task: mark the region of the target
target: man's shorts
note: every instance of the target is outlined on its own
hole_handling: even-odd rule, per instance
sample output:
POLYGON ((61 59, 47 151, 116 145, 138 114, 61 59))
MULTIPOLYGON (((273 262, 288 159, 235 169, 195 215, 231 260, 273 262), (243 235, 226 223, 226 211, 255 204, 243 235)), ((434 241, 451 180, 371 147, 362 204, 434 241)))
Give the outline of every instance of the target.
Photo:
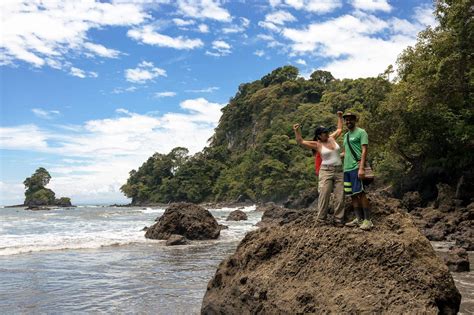
POLYGON ((364 186, 362 182, 358 177, 358 169, 354 169, 356 170, 346 171, 344 173, 344 191, 347 196, 350 196, 358 194, 362 192, 364 192, 364 186))

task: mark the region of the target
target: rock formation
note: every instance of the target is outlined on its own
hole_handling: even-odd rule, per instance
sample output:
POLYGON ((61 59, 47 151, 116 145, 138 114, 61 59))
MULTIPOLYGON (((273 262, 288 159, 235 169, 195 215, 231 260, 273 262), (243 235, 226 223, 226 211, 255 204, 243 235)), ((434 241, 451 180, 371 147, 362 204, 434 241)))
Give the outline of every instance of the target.
POLYGON ((217 222, 210 212, 202 207, 191 203, 176 203, 169 206, 165 211, 162 216, 157 219, 157 223, 148 228, 144 236, 151 239, 167 239, 173 234, 178 234, 183 236, 190 240, 197 240, 214 239, 218 238, 221 230, 217 222))
POLYGON ((368 233, 355 228, 324 226, 316 226, 314 214, 293 215, 294 220, 281 220, 276 224, 250 232, 241 242, 233 255, 224 260, 219 266, 214 277, 209 283, 202 305, 201 314, 251 314, 260 313, 285 314, 308 313, 384 313, 399 314, 403 313, 454 314, 459 310, 461 297, 446 266, 437 256, 428 240, 413 223, 409 214, 402 210, 400 200, 375 196, 372 200, 375 228, 368 233))
POLYGON ((166 246, 184 245, 188 244, 188 242, 186 238, 184 236, 176 234, 172 234, 168 239, 166 242, 166 246))
POLYGON ((450 271, 455 272, 466 272, 470 271, 470 266, 469 257, 467 251, 463 248, 452 248, 448 253, 444 260, 450 271))
POLYGON ((230 212, 226 219, 226 221, 236 221, 247 220, 247 216, 246 213, 240 210, 235 210, 231 212, 230 212))

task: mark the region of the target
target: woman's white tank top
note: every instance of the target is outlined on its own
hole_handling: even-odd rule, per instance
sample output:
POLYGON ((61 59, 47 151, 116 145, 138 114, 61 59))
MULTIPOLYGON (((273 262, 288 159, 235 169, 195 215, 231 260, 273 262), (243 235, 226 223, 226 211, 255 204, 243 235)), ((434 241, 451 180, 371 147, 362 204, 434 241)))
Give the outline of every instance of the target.
POLYGON ((322 160, 322 164, 320 165, 328 165, 335 166, 342 165, 342 162, 340 156, 340 146, 336 143, 338 142, 334 142, 335 146, 335 150, 331 150, 327 148, 323 145, 322 146, 321 152, 320 152, 322 160))

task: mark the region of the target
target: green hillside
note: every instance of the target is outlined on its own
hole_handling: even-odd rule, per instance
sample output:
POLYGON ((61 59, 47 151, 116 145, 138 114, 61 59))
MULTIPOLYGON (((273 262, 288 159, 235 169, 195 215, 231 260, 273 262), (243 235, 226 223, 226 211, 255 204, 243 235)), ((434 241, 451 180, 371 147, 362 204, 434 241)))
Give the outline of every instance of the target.
POLYGON ((317 70, 307 80, 298 76, 298 69, 292 66, 278 68, 258 80, 240 85, 235 95, 223 109, 223 114, 208 147, 191 157, 185 148, 175 148, 168 154, 155 153, 137 171, 132 170, 126 184, 120 189, 135 204, 176 201, 232 201, 238 198, 256 201, 281 201, 317 184, 311 152, 296 145, 291 127, 295 123, 301 123, 304 138, 312 139, 315 127, 319 125, 334 126, 336 122, 336 111, 354 111, 360 114, 359 126, 366 129, 369 135, 369 159, 375 167, 379 181, 393 184, 399 193, 409 190, 420 190, 426 199, 433 197, 435 182, 442 181, 455 184, 459 177, 473 169, 474 128, 473 109, 473 24, 468 1, 457 1, 449 6, 441 5, 437 7, 438 27, 421 32, 416 45, 405 50, 398 58, 398 73, 394 73, 391 66, 376 78, 337 80, 329 72, 317 70))

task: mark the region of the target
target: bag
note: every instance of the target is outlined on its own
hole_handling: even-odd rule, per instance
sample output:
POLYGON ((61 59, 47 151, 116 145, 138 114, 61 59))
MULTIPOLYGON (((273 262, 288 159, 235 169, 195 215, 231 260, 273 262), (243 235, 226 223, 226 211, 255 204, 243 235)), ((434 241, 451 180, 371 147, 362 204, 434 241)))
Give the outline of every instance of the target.
MULTIPOLYGON (((369 161, 365 161, 364 170, 365 175, 362 179, 363 184, 367 186, 373 182, 375 178, 375 174, 374 174, 373 170, 368 162, 369 161)), ((353 157, 360 163, 360 157, 357 156, 349 141, 349 133, 347 133, 346 141, 353 157)))
POLYGON ((321 154, 320 156, 319 152, 317 152, 314 154, 315 160, 315 170, 316 176, 319 176, 319 172, 321 167, 322 161, 321 154))

